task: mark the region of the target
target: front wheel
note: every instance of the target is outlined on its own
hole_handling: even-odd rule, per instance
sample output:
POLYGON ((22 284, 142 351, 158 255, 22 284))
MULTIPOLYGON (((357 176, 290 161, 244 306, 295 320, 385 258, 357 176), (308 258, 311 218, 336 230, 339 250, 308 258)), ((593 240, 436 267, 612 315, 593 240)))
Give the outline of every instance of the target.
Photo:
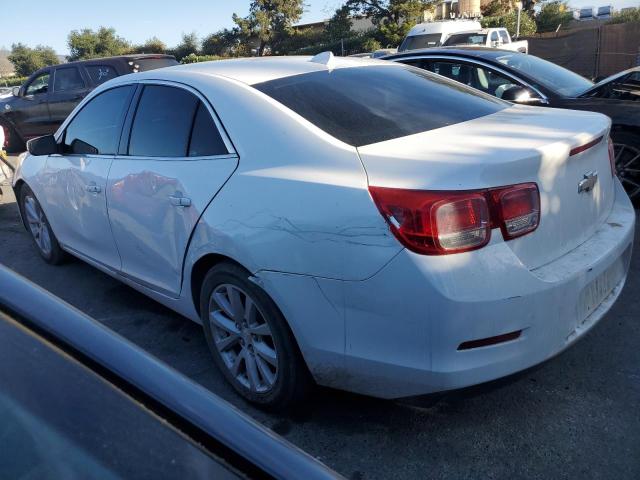
POLYGON ((45 214, 40 205, 33 192, 27 185, 23 185, 20 190, 19 195, 19 205, 24 222, 39 253, 46 262, 55 265, 62 263, 66 259, 66 254, 61 248, 53 232, 45 214))
POLYGON ((204 281, 201 292, 201 316, 207 342, 216 364, 227 380, 246 400, 266 408, 281 410, 300 402, 312 385, 312 380, 292 333, 282 314, 268 295, 249 279, 249 273, 237 265, 230 263, 223 263, 211 268, 204 281))
POLYGON ((615 162, 617 174, 620 180, 632 201, 636 203, 640 201, 640 135, 627 132, 613 132, 612 137, 614 149, 615 162))

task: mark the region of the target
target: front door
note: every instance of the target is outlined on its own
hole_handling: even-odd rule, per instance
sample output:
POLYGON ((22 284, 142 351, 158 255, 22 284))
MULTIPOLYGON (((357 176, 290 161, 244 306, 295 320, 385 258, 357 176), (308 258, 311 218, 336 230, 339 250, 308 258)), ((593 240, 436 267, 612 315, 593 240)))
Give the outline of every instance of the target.
POLYGON ((50 156, 47 160, 45 186, 46 212, 55 234, 64 246, 92 260, 119 271, 121 262, 110 226, 107 210, 107 178, 119 144, 124 118, 135 90, 135 86, 124 86, 108 90, 91 99, 69 123, 60 139, 63 144, 63 154, 50 156))
POLYGON ((13 114, 13 120, 25 141, 27 139, 52 133, 55 130, 51 128, 48 104, 50 84, 50 70, 45 70, 33 78, 27 83, 22 91, 21 101, 16 103, 13 114))
POLYGON ((112 229, 122 260, 122 274, 146 286, 171 296, 178 296, 181 286, 183 261, 190 236, 201 214, 237 166, 237 159, 228 140, 222 138, 218 120, 203 98, 185 88, 164 83, 144 85, 132 124, 127 149, 113 161, 108 184, 108 208, 112 229))
POLYGON ((53 88, 49 94, 49 111, 52 125, 58 126, 63 123, 66 118, 72 111, 89 92, 90 90, 77 67, 58 67, 54 69, 53 82, 53 88))

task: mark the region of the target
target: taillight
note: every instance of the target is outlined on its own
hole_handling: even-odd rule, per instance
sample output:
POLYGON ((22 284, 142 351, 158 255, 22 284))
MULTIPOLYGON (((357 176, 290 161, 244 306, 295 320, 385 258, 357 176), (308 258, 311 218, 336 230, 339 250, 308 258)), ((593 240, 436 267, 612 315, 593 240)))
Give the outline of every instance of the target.
POLYGON ((494 227, 500 227, 505 240, 513 239, 531 232, 536 229, 539 223, 540 215, 540 201, 538 188, 535 183, 528 183, 519 185, 489 190, 492 200, 492 218, 494 227))
POLYGON ((614 176, 615 177, 617 173, 616 169, 615 158, 615 154, 613 142, 611 138, 609 136, 608 141, 608 151, 611 169, 612 176, 614 176))
POLYGON ((501 228, 506 241, 529 233, 536 229, 540 218, 539 193, 535 182, 513 186, 473 191, 433 191, 411 190, 380 187, 368 187, 373 199, 394 234, 402 244, 412 251, 423 254, 434 255, 457 253, 478 249, 486 245, 490 240, 492 228, 501 228))

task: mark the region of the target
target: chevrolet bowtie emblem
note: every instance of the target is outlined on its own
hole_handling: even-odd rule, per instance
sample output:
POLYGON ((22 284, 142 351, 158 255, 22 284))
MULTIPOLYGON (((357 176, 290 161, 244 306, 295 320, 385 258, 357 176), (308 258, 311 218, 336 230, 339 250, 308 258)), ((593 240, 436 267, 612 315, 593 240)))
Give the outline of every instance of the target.
POLYGON ((584 192, 587 193, 593 190, 596 184, 598 179, 598 175, 597 171, 591 171, 584 174, 584 178, 579 182, 578 187, 578 192, 579 194, 584 192))

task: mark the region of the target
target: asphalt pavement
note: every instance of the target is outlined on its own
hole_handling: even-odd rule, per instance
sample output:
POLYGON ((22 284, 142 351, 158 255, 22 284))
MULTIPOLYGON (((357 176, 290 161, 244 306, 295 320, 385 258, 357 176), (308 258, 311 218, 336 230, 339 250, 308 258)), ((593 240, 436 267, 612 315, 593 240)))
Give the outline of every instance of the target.
POLYGON ((5 194, 0 201, 0 262, 35 282, 143 348, 227 400, 352 480, 374 479, 639 479, 640 475, 640 269, 638 238, 627 284, 618 302, 603 320, 582 340, 559 356, 538 367, 508 379, 447 396, 433 406, 385 401, 319 388, 299 411, 278 415, 263 413, 239 399, 214 367, 200 326, 178 315, 106 275, 77 260, 55 268, 42 262, 19 220, 14 198, 4 185, 5 194))

